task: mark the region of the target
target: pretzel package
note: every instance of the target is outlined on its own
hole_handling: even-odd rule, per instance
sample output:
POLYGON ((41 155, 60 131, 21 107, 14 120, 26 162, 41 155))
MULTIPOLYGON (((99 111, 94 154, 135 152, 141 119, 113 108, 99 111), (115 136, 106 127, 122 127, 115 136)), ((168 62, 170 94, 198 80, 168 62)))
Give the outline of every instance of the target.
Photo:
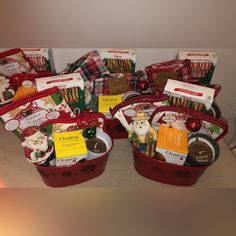
POLYGON ((224 137, 228 131, 228 125, 226 121, 222 119, 218 119, 201 112, 194 111, 181 108, 177 107, 167 106, 163 106, 156 109, 153 113, 150 119, 151 125, 157 130, 159 129, 160 125, 164 125, 175 128, 179 130, 187 130, 191 133, 196 133, 205 134, 211 137, 217 141, 224 137), (187 120, 191 118, 199 122, 199 129, 195 132, 188 129, 187 124, 187 120))
POLYGON ((39 126, 43 123, 48 120, 54 119, 62 117, 66 117, 69 118, 74 116, 72 111, 61 94, 58 88, 54 87, 55 88, 48 89, 44 91, 40 92, 19 100, 8 105, 1 109, 0 110, 0 116, 1 120, 4 124, 6 131, 13 131, 17 136, 17 137, 21 139, 21 134, 23 130, 30 126, 39 126))

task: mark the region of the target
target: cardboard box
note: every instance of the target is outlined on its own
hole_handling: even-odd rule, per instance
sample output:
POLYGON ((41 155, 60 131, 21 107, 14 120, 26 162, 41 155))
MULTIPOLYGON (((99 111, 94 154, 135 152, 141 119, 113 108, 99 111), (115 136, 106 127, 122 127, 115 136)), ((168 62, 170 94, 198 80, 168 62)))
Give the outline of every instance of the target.
POLYGON ((85 140, 83 136, 82 135, 82 130, 78 130, 74 131, 58 133, 54 133, 55 155, 56 153, 56 166, 66 166, 74 164, 79 161, 86 158, 88 154, 88 150, 87 149, 85 140))
POLYGON ((207 110, 209 110, 213 102, 214 98, 215 89, 209 88, 210 87, 201 86, 189 83, 169 79, 166 85, 164 90, 164 94, 166 94, 169 96, 186 99, 187 100, 199 103, 204 104, 207 110))
POLYGON ((158 132, 158 137, 156 149, 157 155, 160 155, 162 160, 168 163, 178 164, 179 165, 183 165, 187 157, 188 151, 188 132, 186 131, 180 131, 174 128, 166 127, 168 126, 161 125, 158 132))

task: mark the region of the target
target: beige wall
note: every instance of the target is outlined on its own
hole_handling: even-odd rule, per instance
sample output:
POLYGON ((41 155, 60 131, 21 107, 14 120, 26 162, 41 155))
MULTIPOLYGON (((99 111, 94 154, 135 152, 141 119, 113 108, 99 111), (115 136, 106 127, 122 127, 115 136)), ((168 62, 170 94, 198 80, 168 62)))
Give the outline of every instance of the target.
MULTIPOLYGON (((178 48, 207 48, 217 51, 219 59, 213 82, 222 84, 223 90, 217 99, 226 117, 230 117, 230 111, 236 97, 235 87, 236 49, 236 29, 235 25, 236 0, 148 0, 144 1, 138 0, 67 0, 22 0, 20 1, 1 1, 1 31, 0 48, 25 47, 75 48, 81 49, 62 50, 54 49, 56 64, 59 71, 70 61, 77 58, 87 50, 82 48, 123 47, 137 48, 138 56, 138 68, 142 68, 146 65, 175 57, 178 48)), ((236 127, 230 126, 232 132, 236 127)))
POLYGON ((78 48, 97 47, 122 47, 145 48, 177 48, 181 47, 188 48, 227 48, 234 47, 236 41, 236 37, 234 24, 235 20, 236 0, 230 0, 131 0, 48 0, 23 0, 19 1, 1 1, 1 41, 4 47, 20 46, 31 47, 74 47, 78 48))

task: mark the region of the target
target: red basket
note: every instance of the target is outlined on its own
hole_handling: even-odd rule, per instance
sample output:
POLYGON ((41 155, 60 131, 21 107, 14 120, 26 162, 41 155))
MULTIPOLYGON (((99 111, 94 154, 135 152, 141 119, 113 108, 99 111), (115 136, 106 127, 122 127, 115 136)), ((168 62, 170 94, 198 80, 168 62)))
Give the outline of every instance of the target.
POLYGON ((42 178, 45 184, 46 184, 51 187, 64 187, 81 183, 92 179, 102 174, 105 169, 107 160, 109 155, 109 152, 100 157, 75 164, 71 166, 55 167, 51 167, 40 165, 35 164, 35 166, 42 178))
POLYGON ((147 156, 143 153, 139 152, 136 148, 133 152, 134 162, 134 166, 137 172, 144 177, 163 183, 172 185, 185 186, 189 186, 193 185, 197 182, 199 178, 206 170, 209 166, 193 167, 182 166, 164 162, 158 160, 147 156))
POLYGON ((97 121, 97 125, 99 125, 95 127, 102 129, 108 135, 111 140, 111 146, 109 150, 105 153, 99 157, 92 159, 85 160, 69 166, 47 166, 35 164, 35 166, 42 178, 45 184, 52 187, 64 187, 73 185, 81 183, 92 179, 97 177, 102 174, 106 167, 108 157, 113 145, 113 141, 109 134, 107 133, 106 128, 106 119, 104 115, 100 113, 85 113, 82 115, 80 115, 75 118, 65 119, 57 119, 49 121, 44 123, 41 127, 44 127, 49 124, 58 123, 71 123, 71 124, 75 123, 79 124, 84 128, 89 127, 91 122, 93 123, 97 121))
POLYGON ((127 138, 128 136, 128 134, 126 130, 121 124, 118 119, 114 118, 110 118, 112 119, 107 119, 106 128, 107 126, 107 131, 111 136, 114 139, 118 139, 127 138))

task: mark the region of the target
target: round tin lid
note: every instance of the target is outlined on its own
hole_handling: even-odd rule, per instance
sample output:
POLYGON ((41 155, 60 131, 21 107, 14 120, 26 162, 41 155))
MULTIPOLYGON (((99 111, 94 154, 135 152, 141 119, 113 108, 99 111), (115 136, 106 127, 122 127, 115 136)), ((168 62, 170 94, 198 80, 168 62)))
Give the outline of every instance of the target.
POLYGON ((96 153, 104 153, 108 150, 107 149, 106 145, 104 141, 98 138, 94 138, 96 137, 90 139, 89 138, 86 142, 87 147, 89 151, 96 153))
POLYGON ((219 157, 219 146, 217 142, 209 136, 204 134, 194 134, 189 137, 188 146, 189 151, 188 156, 186 162, 190 164, 192 166, 206 166, 211 164, 216 161, 219 157))

